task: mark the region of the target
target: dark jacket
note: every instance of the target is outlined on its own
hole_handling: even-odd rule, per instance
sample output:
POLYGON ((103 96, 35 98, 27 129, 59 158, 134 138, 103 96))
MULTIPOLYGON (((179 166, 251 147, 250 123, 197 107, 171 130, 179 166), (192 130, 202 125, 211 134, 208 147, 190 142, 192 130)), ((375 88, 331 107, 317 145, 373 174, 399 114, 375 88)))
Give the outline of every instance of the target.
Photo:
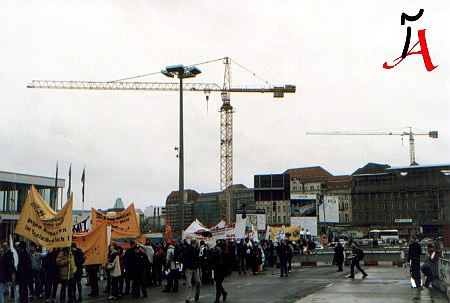
POLYGON ((344 248, 341 244, 337 244, 334 248, 334 254, 333 261, 336 262, 343 262, 344 260, 344 248))
POLYGON ((142 251, 136 252, 133 251, 130 255, 128 260, 127 261, 127 271, 130 271, 131 276, 138 278, 139 278, 142 271, 143 271, 150 266, 150 264, 147 255, 143 252, 142 251))
POLYGON ((357 246, 353 246, 352 251, 353 256, 354 254, 354 259, 358 261, 363 259, 364 258, 364 254, 363 250, 359 247, 357 246))
POLYGON ((44 270, 47 274, 47 276, 57 276, 59 279, 59 269, 57 265, 56 264, 56 260, 58 252, 57 250, 50 251, 52 252, 47 253, 43 260, 43 261, 42 265, 44 270))
POLYGON ((26 250, 23 250, 18 252, 18 258, 19 260, 17 269, 16 278, 19 283, 24 282, 29 283, 32 278, 32 274, 31 261, 30 256, 26 250))
POLYGON ((212 251, 212 267, 214 270, 214 274, 216 278, 223 277, 225 276, 228 270, 228 258, 226 253, 214 251, 213 253, 212 251))
POLYGON ((183 251, 182 256, 182 261, 184 268, 193 269, 198 269, 200 265, 199 249, 191 245, 190 245, 183 251))
POLYGON ((0 258, 1 258, 0 267, 0 283, 4 283, 11 282, 12 280, 12 276, 15 270, 14 264, 14 260, 12 251, 10 249, 3 253, 3 254, 0 258))
POLYGON ((289 253, 289 248, 287 244, 280 244, 277 248, 277 254, 280 260, 280 261, 284 261, 288 259, 289 253))
POLYGON ((420 261, 421 251, 421 245, 416 241, 414 241, 409 245, 408 262, 413 259, 419 259, 420 261))

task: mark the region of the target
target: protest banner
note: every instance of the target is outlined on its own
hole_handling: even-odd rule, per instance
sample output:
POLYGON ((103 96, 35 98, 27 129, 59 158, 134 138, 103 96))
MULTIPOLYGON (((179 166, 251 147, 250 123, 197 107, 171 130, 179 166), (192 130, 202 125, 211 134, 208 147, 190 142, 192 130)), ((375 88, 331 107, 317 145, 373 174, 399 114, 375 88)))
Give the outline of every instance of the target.
POLYGON ((83 233, 73 234, 73 242, 77 244, 77 247, 81 249, 84 253, 86 258, 85 265, 98 264, 106 264, 108 255, 107 231, 107 223, 104 221, 98 226, 94 228, 88 233, 83 233))
POLYGON ((72 213, 73 195, 71 195, 66 203, 59 213, 56 213, 44 200, 37 191, 33 184, 32 185, 19 218, 17 225, 14 232, 25 237, 41 246, 50 248, 59 247, 70 247, 72 240, 72 213))
POLYGON ((267 238, 273 241, 277 240, 278 241, 282 240, 287 238, 292 241, 298 241, 300 238, 300 230, 301 230, 300 226, 286 227, 284 225, 280 227, 276 227, 268 226, 267 230, 269 235, 266 234, 266 238, 267 238))
POLYGON ((99 226, 102 222, 106 221, 108 226, 111 226, 112 229, 111 234, 111 239, 131 238, 140 236, 140 231, 137 220, 134 204, 132 203, 128 208, 120 212, 111 214, 110 213, 106 214, 92 208, 92 228, 99 226))

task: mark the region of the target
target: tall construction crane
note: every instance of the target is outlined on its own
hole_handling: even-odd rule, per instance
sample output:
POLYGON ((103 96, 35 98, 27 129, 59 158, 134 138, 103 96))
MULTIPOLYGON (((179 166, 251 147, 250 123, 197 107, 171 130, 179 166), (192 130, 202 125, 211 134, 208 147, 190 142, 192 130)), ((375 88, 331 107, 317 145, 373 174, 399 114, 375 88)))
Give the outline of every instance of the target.
POLYGON ((371 132, 347 132, 343 131, 325 132, 307 132, 306 135, 351 135, 356 136, 361 135, 365 136, 369 135, 376 135, 374 136, 383 135, 390 135, 409 136, 410 161, 410 165, 416 165, 415 158, 415 153, 414 136, 422 136, 422 135, 437 139, 438 137, 438 131, 418 132, 413 132, 412 127, 406 127, 410 130, 406 131, 395 132, 391 131, 383 131, 379 132, 375 131, 371 132))
MULTIPOLYGON (((270 86, 257 88, 247 87, 232 87, 231 82, 231 59, 227 57, 220 59, 194 64, 199 65, 222 60, 225 67, 223 83, 222 87, 215 83, 182 83, 183 90, 187 92, 203 92, 206 96, 206 100, 209 100, 209 96, 211 92, 220 92, 222 101, 221 111, 220 148, 221 152, 220 157, 221 168, 220 173, 220 190, 224 190, 233 184, 233 108, 231 105, 231 93, 272 93, 274 98, 283 98, 285 93, 296 93, 296 85, 270 86)), ((26 88, 57 89, 92 90, 118 90, 141 91, 180 91, 180 84, 171 82, 137 82, 127 81, 138 77, 132 77, 116 81, 101 82, 95 81, 66 81, 44 80, 33 80, 26 88)), ((227 213, 226 198, 221 204, 221 212, 223 218, 227 213)), ((227 222, 231 219, 228 215, 227 222)))

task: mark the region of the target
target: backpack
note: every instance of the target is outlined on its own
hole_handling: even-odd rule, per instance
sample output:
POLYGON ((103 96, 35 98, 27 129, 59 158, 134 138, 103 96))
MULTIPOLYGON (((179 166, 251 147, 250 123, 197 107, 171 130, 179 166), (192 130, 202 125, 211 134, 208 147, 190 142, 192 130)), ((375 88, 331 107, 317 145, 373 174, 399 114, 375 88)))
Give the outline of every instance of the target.
POLYGON ((358 257, 359 255, 359 260, 362 260, 364 257, 364 251, 362 249, 358 248, 357 253, 358 257))
POLYGON ((82 268, 84 263, 86 259, 86 258, 83 251, 79 248, 74 251, 74 258, 75 264, 77 268, 82 268))

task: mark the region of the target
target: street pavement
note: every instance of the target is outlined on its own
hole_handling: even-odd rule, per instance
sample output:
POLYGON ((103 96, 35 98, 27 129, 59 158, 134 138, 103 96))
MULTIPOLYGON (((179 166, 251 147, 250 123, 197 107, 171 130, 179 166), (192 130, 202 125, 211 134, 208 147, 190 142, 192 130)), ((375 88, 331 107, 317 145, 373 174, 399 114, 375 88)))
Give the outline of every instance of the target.
MULTIPOLYGON (((245 303, 321 303, 382 302, 389 303, 418 302, 448 303, 446 295, 438 289, 414 289, 410 287, 409 268, 395 267, 384 265, 364 267, 369 276, 363 280, 361 274, 357 274, 355 279, 347 279, 349 268, 345 267, 343 272, 336 272, 336 267, 329 265, 322 265, 315 267, 300 267, 294 265, 288 277, 280 277, 278 268, 271 268, 256 275, 248 274, 244 275, 234 272, 225 279, 224 286, 229 295, 226 302, 245 303)), ((185 301, 186 287, 180 283, 179 293, 162 293, 162 287, 149 287, 148 298, 134 299, 129 295, 116 301, 136 301, 140 303, 148 302, 155 303, 170 302, 179 303, 185 301)), ((215 299, 215 285, 202 285, 199 303, 207 302, 213 303, 215 299)), ((90 290, 83 279, 83 302, 94 303, 106 303, 108 294, 103 293, 97 298, 91 298, 87 296, 90 290)), ((105 287, 105 281, 99 281, 101 292, 105 287)), ((15 302, 7 296, 5 301, 9 303, 15 302)))

